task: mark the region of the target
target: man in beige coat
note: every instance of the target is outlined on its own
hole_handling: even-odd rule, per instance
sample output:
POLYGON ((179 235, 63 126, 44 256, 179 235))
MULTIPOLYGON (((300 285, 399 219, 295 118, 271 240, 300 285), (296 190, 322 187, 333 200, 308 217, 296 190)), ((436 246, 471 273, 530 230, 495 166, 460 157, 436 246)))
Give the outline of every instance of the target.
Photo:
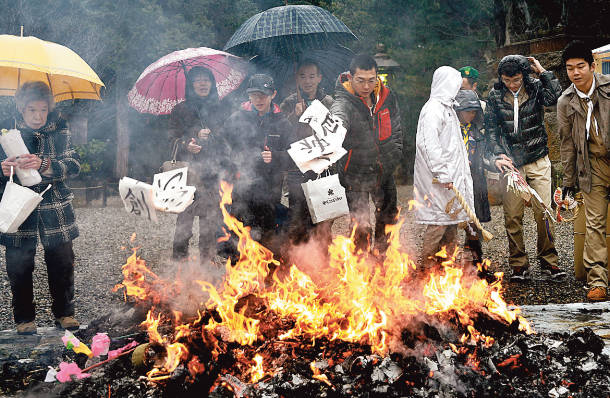
POLYGON ((583 258, 589 287, 587 299, 591 301, 603 301, 607 299, 608 278, 607 273, 607 250, 605 237, 610 188, 610 94, 610 77, 594 73, 595 66, 591 50, 584 43, 576 41, 569 44, 563 51, 562 58, 572 85, 565 90, 558 101, 558 122, 561 139, 561 156, 564 168, 563 196, 573 194, 578 186, 583 194, 585 205, 586 227, 583 258))

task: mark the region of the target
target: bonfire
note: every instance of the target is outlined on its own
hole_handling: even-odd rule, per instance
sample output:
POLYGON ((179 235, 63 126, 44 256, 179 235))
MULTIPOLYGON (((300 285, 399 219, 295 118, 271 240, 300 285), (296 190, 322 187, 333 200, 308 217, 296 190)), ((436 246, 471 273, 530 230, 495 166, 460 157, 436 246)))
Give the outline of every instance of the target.
MULTIPOLYGON (((279 269, 280 265, 269 250, 251 238, 249 229, 227 211, 227 205, 231 204, 231 185, 222 183, 220 204, 224 221, 228 229, 238 237, 240 258, 234 266, 227 260, 225 276, 219 288, 204 280, 195 281, 210 299, 202 304, 195 317, 189 317, 178 311, 168 311, 167 303, 181 291, 181 280, 160 278, 148 269, 135 251, 123 267, 124 280, 115 289, 123 289, 125 297, 149 308, 146 319, 141 326, 148 332, 154 364, 147 374, 149 380, 161 383, 170 377, 182 364, 193 379, 206 370, 206 360, 216 362, 231 350, 236 360, 229 369, 223 369, 223 375, 230 374, 245 383, 255 383, 280 371, 287 358, 280 358, 286 347, 326 352, 332 362, 351 355, 350 347, 355 346, 382 359, 391 353, 415 354, 436 349, 421 331, 423 325, 436 329, 455 354, 469 357, 469 364, 476 369, 478 365, 477 351, 494 345, 494 338, 477 329, 476 322, 507 330, 511 327, 524 333, 533 333, 532 329, 516 308, 511 310, 502 298, 502 273, 497 273, 492 283, 478 277, 476 268, 466 271, 455 260, 457 253, 440 252, 438 256, 445 259, 439 268, 424 275, 417 270, 415 262, 400 248, 399 233, 403 220, 387 227, 389 246, 382 264, 374 257, 362 252, 356 252, 352 237, 337 236, 329 248, 329 263, 320 268, 323 272, 311 276, 294 263, 280 277, 278 271, 269 279, 270 269, 279 269), (405 334, 409 331, 415 332, 413 345, 405 345, 405 334)), ((310 365, 313 377, 331 384, 313 360, 310 365)), ((226 383, 226 377, 219 376, 214 385, 226 383)), ((488 262, 478 265, 480 271, 487 267, 488 262)))

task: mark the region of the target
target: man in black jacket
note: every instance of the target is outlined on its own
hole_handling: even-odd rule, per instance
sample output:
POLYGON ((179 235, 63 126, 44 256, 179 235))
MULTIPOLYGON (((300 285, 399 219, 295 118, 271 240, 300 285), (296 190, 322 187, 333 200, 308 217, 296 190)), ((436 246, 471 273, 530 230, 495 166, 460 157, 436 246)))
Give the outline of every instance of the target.
MULTIPOLYGON (((225 159, 231 175, 231 181, 234 185, 232 213, 247 225, 252 227, 252 237, 278 255, 279 243, 275 238, 276 222, 276 212, 280 205, 283 173, 292 161, 287 152, 291 143, 295 141, 291 124, 273 101, 276 91, 273 80, 269 75, 255 74, 250 79, 247 90, 249 101, 242 104, 241 109, 232 114, 225 124, 223 130, 223 138, 226 142, 225 159)), ((221 248, 221 255, 235 255, 235 253, 226 253, 231 248, 221 248)))
POLYGON ((339 161, 339 173, 342 185, 346 188, 346 192, 352 223, 357 223, 355 242, 357 248, 365 250, 369 247, 372 230, 370 221, 369 196, 371 196, 375 205, 375 251, 383 255, 388 246, 385 225, 396 223, 397 207, 397 192, 393 174, 402 157, 402 137, 399 106, 394 95, 377 76, 377 64, 370 55, 361 54, 354 57, 350 65, 350 71, 340 75, 336 84, 335 101, 330 109, 331 113, 341 119, 347 131, 343 146, 349 153, 339 161))
MULTIPOLYGON (((331 228, 333 220, 329 220, 313 225, 301 184, 315 178, 315 173, 309 172, 305 175, 299 171, 294 163, 286 176, 286 181, 289 193, 290 221, 288 229, 289 242, 296 245, 307 242, 312 238, 319 246, 325 255, 332 240, 331 228)), ((298 122, 303 113, 315 100, 319 100, 325 107, 330 108, 334 100, 319 86, 323 77, 318 64, 313 59, 304 59, 297 65, 296 81, 297 91, 284 99, 280 106, 281 111, 285 114, 292 125, 295 133, 295 140, 301 140, 314 134, 313 129, 307 124, 298 122)))
MULTIPOLYGON (((487 133, 491 150, 496 155, 495 164, 499 171, 508 168, 517 168, 523 177, 539 195, 548 208, 551 204, 551 163, 548 157, 547 134, 544 124, 544 107, 555 105, 561 93, 561 87, 553 73, 545 70, 535 58, 518 55, 508 55, 501 60, 498 67, 498 81, 490 92, 485 113, 487 133), (539 79, 530 78, 529 72, 539 73, 539 79)), ((513 192, 505 191, 503 199, 505 225, 509 242, 509 262, 513 270, 511 281, 523 281, 529 277, 530 268, 523 240, 523 227, 524 201, 513 192)), ((558 267, 558 256, 554 244, 554 233, 552 223, 544 219, 542 210, 537 206, 533 206, 534 214, 537 226, 537 254, 543 274, 552 279, 566 276, 558 267)))

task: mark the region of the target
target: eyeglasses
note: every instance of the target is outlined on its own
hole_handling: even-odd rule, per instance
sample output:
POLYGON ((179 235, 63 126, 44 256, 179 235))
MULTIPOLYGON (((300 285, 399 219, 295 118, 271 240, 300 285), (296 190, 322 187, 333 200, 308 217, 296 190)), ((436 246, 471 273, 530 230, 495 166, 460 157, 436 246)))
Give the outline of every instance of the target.
POLYGON ((512 79, 508 79, 502 78, 502 82, 507 86, 512 85, 520 85, 523 83, 523 79, 521 76, 520 78, 512 79))

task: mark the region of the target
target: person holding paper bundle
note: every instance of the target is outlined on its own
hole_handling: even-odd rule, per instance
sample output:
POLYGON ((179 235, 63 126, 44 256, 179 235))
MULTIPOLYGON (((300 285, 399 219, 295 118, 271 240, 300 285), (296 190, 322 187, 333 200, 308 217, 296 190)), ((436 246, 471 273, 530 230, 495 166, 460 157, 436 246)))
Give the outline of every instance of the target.
MULTIPOLYGON (((333 102, 333 98, 325 94, 323 89, 319 87, 322 77, 319 67, 314 60, 304 59, 298 64, 296 78, 297 92, 290 95, 281 103, 280 108, 293 126, 297 141, 315 134, 313 129, 305 123, 299 123, 299 119, 307 107, 317 98, 325 107, 330 108, 333 102)), ((332 239, 331 233, 332 221, 322 222, 316 225, 312 223, 301 184, 315 177, 315 173, 309 172, 304 175, 295 167, 288 171, 286 180, 289 192, 289 204, 291 217, 288 229, 288 233, 291 243, 296 244, 307 242, 309 237, 313 235, 315 240, 320 243, 325 253, 332 239)))
MULTIPOLYGON (((241 109, 233 113, 223 126, 223 138, 226 144, 225 154, 229 168, 230 180, 234 185, 232 213, 245 224, 252 227, 251 233, 253 238, 278 255, 280 249, 278 239, 275 239, 278 221, 276 216, 280 208, 283 173, 292 161, 286 150, 295 139, 292 126, 278 107, 273 101, 277 93, 273 79, 266 74, 255 74, 250 79, 247 86, 248 101, 242 104, 241 109)), ((232 257, 236 255, 234 247, 230 247, 230 242, 225 242, 219 254, 232 257)))
POLYGON ((200 262, 203 263, 212 257, 216 248, 216 235, 220 222, 220 216, 218 190, 219 130, 228 116, 225 108, 220 105, 215 79, 211 71, 203 67, 197 66, 190 69, 186 75, 185 96, 186 100, 176 105, 170 114, 169 127, 172 155, 176 150, 176 160, 189 162, 188 177, 189 183, 196 186, 195 201, 183 212, 178 214, 173 244, 172 257, 175 261, 187 258, 189 242, 193 235, 192 229, 195 217, 199 217, 199 244, 200 262))
POLYGON ((376 61, 368 54, 359 54, 354 57, 350 65, 350 70, 340 75, 336 83, 335 100, 329 111, 341 120, 347 131, 343 145, 348 152, 338 163, 341 184, 345 187, 352 225, 357 224, 355 235, 355 243, 358 249, 367 250, 373 241, 370 217, 369 198, 372 197, 375 205, 375 232, 373 248, 375 253, 383 257, 388 246, 385 230, 386 225, 395 224, 398 211, 397 206, 397 192, 393 174, 402 158, 402 136, 400 111, 396 97, 377 75, 378 70, 376 61))
POLYGON ((13 312, 19 335, 36 333, 32 275, 34 271, 36 248, 39 237, 42 244, 48 273, 48 280, 52 301, 52 310, 58 326, 67 329, 77 329, 80 323, 74 318, 74 256, 72 242, 79 234, 72 205, 73 194, 65 183, 66 179, 77 176, 80 170, 79 157, 71 145, 67 122, 54 110, 54 99, 48 86, 42 82, 27 82, 20 87, 15 96, 17 111, 16 117, 3 122, 0 127, 10 129, 15 127, 20 131, 30 154, 21 156, 17 159, 13 157, 7 158, 4 151, 0 150, 2 173, 0 180, 0 189, 3 190, 10 175, 11 167, 38 170, 42 177, 42 182, 29 188, 40 193, 51 183, 52 188, 43 195, 43 200, 15 233, 0 233, 0 244, 6 247, 6 265, 11 287, 13 312))

